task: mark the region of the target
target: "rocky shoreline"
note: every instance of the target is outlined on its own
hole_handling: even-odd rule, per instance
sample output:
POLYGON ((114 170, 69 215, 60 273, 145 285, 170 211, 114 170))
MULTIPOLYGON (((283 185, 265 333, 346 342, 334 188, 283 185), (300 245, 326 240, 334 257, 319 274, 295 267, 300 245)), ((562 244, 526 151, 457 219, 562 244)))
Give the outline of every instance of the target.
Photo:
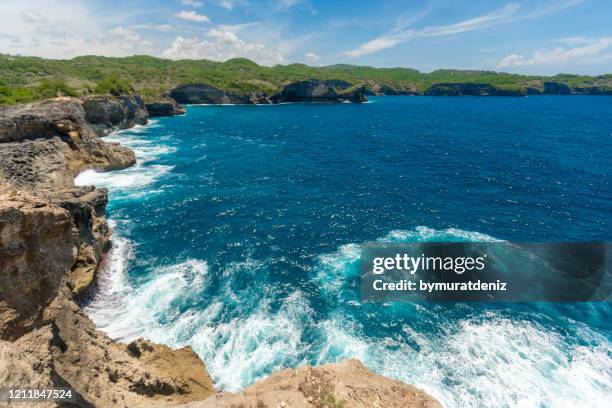
MULTIPOLYGON (((101 138, 113 131, 147 123, 148 117, 184 114, 184 108, 170 98, 145 104, 137 94, 54 99, 0 109, 0 383, 17 387, 73 387, 76 393, 76 402, 63 404, 45 403, 39 406, 118 407, 169 406, 188 403, 194 407, 373 407, 439 407, 439 403, 425 393, 411 386, 376 375, 355 361, 314 368, 308 366, 276 373, 239 394, 217 393, 204 364, 189 346, 176 350, 141 339, 125 344, 115 342, 99 331, 78 305, 78 299, 90 289, 111 243, 111 231, 106 221, 107 190, 93 187, 74 187, 74 177, 87 167, 103 171, 125 168, 135 164, 134 152, 122 145, 104 142, 101 138)), ((339 85, 311 83, 290 88, 273 103, 293 98, 320 99, 336 102, 363 96, 363 89, 345 89, 340 97, 330 91, 339 85)))
POLYGON ((358 103, 367 101, 365 94, 365 87, 361 86, 355 87, 345 81, 333 80, 322 81, 314 80, 306 80, 287 84, 278 92, 272 95, 258 92, 239 94, 227 92, 204 83, 181 85, 169 91, 167 97, 181 104, 274 104, 300 102, 333 103, 349 102, 358 103))

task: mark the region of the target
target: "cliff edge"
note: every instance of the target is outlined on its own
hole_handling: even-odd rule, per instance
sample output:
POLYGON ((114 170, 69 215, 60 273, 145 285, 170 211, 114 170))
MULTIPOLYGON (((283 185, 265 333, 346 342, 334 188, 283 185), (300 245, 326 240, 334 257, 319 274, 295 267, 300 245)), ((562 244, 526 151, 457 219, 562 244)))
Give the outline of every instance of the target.
POLYGON ((135 164, 135 154, 128 148, 103 141, 100 137, 119 129, 147 123, 148 111, 138 96, 97 97, 61 98, 0 109, 0 384, 14 386, 73 387, 77 395, 73 406, 92 407, 132 407, 149 406, 155 401, 174 404, 204 399, 214 393, 212 382, 203 363, 189 347, 177 350, 142 340, 127 345, 114 342, 97 329, 76 303, 76 299, 91 287, 100 263, 109 247, 111 231, 106 221, 105 210, 108 199, 106 190, 93 187, 75 187, 73 181, 76 174, 87 167, 103 171, 124 168, 135 164))

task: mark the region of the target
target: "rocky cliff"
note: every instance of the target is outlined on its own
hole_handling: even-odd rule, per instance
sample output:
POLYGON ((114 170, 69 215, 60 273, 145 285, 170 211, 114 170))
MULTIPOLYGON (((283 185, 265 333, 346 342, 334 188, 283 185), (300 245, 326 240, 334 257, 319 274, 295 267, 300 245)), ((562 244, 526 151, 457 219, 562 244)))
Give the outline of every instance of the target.
POLYGON ((177 102, 183 104, 265 104, 270 103, 268 98, 265 94, 259 93, 253 93, 237 94, 224 91, 207 84, 199 83, 201 84, 189 84, 181 85, 169 91, 168 96, 177 102))
POLYGON ((323 102, 330 103, 353 102, 357 103, 366 101, 365 87, 354 87, 345 81, 337 80, 320 81, 315 79, 290 83, 286 85, 278 92, 271 96, 264 93, 247 93, 239 94, 227 92, 206 84, 188 84, 179 86, 169 91, 168 96, 181 104, 264 104, 292 102, 323 102))
MULTIPOLYGON (((76 402, 59 406, 82 407, 130 407, 173 406, 186 403, 204 407, 401 407, 437 407, 437 403, 425 393, 408 385, 375 375, 355 361, 315 368, 309 367, 279 372, 239 394, 215 393, 211 379, 203 363, 189 346, 176 350, 144 340, 137 340, 129 344, 114 342, 97 329, 76 303, 90 289, 110 243, 111 232, 104 213, 108 199, 106 190, 93 187, 74 187, 74 175, 87 167, 103 171, 122 168, 135 164, 133 151, 117 144, 107 143, 99 138, 113 130, 146 123, 148 112, 139 96, 116 97, 60 98, 36 103, 0 109, 0 384, 18 387, 72 387, 76 393, 76 402)), ((171 108, 162 107, 157 113, 178 111, 172 102, 167 102, 171 108)), ((39 407, 56 407, 56 403, 41 403, 39 407)))
POLYGON ((126 345, 114 342, 97 330, 75 301, 94 281, 99 264, 109 246, 110 231, 105 218, 107 190, 90 187, 74 187, 73 177, 84 168, 109 170, 127 167, 135 163, 133 151, 119 145, 103 142, 99 137, 113 130, 147 122, 147 110, 139 97, 119 97, 63 98, 0 109, 0 382, 4 385, 53 387, 72 386, 78 394, 75 406, 126 407, 149 406, 152 401, 178 403, 206 398, 214 392, 211 380, 203 364, 190 348, 174 350, 142 340, 126 345))
POLYGON ((544 81, 535 79, 526 82, 523 86, 516 85, 510 86, 496 85, 483 83, 461 82, 435 83, 429 86, 423 90, 419 90, 416 83, 402 83, 401 86, 392 86, 384 84, 379 84, 374 81, 368 81, 366 84, 366 94, 383 96, 384 95, 416 95, 439 96, 513 96, 540 95, 612 95, 612 91, 609 87, 592 85, 578 86, 571 87, 561 82, 551 81, 544 81))
POLYGON ((487 84, 469 83, 440 83, 431 86, 425 91, 425 95, 432 96, 523 96, 525 95, 524 91, 520 90, 507 89, 487 84))
POLYGON ((328 103, 349 102, 360 103, 366 101, 365 92, 365 88, 361 86, 353 88, 346 82, 335 80, 324 81, 312 80, 291 83, 283 87, 281 91, 271 97, 272 103, 299 102, 311 102, 328 103))
POLYGON ((149 115, 149 117, 172 116, 185 114, 185 108, 178 103, 173 99, 167 95, 164 95, 163 97, 153 102, 147 103, 145 105, 149 115))

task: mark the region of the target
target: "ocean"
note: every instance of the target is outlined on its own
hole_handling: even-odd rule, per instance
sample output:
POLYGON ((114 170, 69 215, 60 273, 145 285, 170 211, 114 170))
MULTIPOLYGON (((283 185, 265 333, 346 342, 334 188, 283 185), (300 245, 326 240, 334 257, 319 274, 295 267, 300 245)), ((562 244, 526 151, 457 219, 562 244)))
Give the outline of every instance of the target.
POLYGON ((269 106, 189 106, 186 115, 152 120, 149 125, 114 133, 105 140, 124 143, 137 151, 137 166, 105 174, 88 170, 78 176, 76 183, 110 188, 108 215, 114 230, 113 246, 99 279, 96 294, 84 309, 100 329, 123 342, 141 336, 174 347, 189 345, 202 357, 218 389, 238 391, 281 368, 333 362, 354 356, 375 372, 422 387, 448 407, 540 407, 609 406, 612 389, 612 306, 605 304, 362 303, 359 294, 359 259, 361 242, 480 241, 499 240, 533 242, 610 240, 612 214, 612 98, 603 96, 465 97, 373 97, 365 104, 288 104, 269 106))

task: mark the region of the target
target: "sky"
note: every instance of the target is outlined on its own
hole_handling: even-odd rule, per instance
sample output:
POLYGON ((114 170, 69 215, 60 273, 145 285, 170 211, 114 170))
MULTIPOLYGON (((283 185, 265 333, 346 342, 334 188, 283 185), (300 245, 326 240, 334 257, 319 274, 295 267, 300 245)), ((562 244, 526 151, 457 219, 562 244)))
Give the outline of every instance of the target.
POLYGON ((81 55, 123 56, 145 54, 172 59, 207 59, 221 61, 236 57, 247 57, 263 65, 287 64, 297 62, 312 65, 327 65, 341 63, 382 67, 410 67, 426 72, 442 68, 479 69, 530 74, 554 74, 561 73, 594 74, 612 73, 612 0, 396 0, 390 1, 240 0, 0 0, 0 53, 37 56, 63 59, 81 55))

